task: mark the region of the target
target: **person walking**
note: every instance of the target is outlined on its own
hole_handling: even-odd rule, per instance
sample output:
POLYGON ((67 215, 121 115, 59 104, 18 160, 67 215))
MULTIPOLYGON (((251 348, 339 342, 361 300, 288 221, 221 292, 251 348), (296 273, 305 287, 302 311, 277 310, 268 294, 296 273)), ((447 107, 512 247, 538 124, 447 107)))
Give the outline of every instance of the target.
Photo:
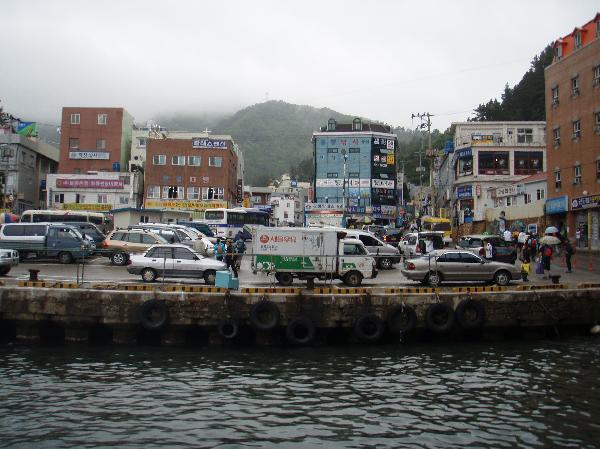
POLYGON ((233 272, 234 278, 238 278, 238 273, 236 265, 236 258, 234 245, 232 240, 228 239, 226 242, 225 257, 225 261, 228 271, 230 267, 233 272))
POLYGON ((544 271, 544 276, 546 271, 550 272, 551 267, 551 263, 552 253, 553 253, 551 245, 545 244, 543 244, 540 249, 540 254, 544 271))
POLYGON ((220 261, 223 261, 223 259, 225 252, 225 246, 223 242, 222 242, 220 238, 217 238, 217 241, 214 246, 213 251, 214 249, 215 258, 220 261))
POLYGON ((491 242, 492 241, 488 241, 485 247, 485 258, 489 260, 493 260, 495 254, 495 250, 491 242))
POLYGON ((573 273, 572 272, 571 258, 575 251, 574 248, 570 242, 568 238, 566 238, 563 243, 563 248, 565 252, 565 260, 567 271, 565 272, 569 273, 573 273))
POLYGON ((235 240, 233 244, 235 255, 234 259, 235 261, 236 268, 239 270, 241 266, 241 263, 243 255, 246 249, 246 246, 244 238, 240 235, 239 234, 239 239, 237 235, 235 240))
POLYGON ((528 276, 530 272, 531 252, 526 242, 523 246, 521 256, 521 272, 523 281, 526 282, 528 281, 528 276))

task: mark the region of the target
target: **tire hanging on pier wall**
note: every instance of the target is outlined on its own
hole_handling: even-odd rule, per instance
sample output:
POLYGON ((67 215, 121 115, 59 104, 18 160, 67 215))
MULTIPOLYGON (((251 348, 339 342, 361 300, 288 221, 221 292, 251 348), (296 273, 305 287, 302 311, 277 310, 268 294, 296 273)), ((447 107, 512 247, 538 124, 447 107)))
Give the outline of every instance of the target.
POLYGON ((354 333, 361 341, 374 343, 382 338, 385 328, 385 322, 375 314, 369 313, 359 317, 354 326, 354 333))
POLYGON ((217 329, 219 334, 222 338, 230 340, 235 338, 239 332, 239 326, 235 321, 227 319, 229 320, 223 320, 218 324, 217 329))
POLYGON ((263 300, 252 306, 250 313, 250 321, 254 328, 261 331, 268 331, 273 329, 280 323, 280 312, 276 304, 270 301, 263 300))
POLYGON ((391 307, 387 315, 387 324, 390 331, 395 334, 408 334, 415 329, 417 322, 417 316, 415 311, 412 307, 402 304, 391 307))
POLYGON ((485 322, 485 308, 482 301, 472 299, 468 299, 460 302, 455 311, 456 318, 461 327, 469 330, 481 328, 485 322))
POLYGON ((436 303, 429 306, 426 312, 425 319, 426 325, 428 329, 437 333, 445 333, 450 331, 454 327, 455 319, 455 314, 453 308, 447 303, 439 302, 441 303, 436 303))
POLYGON ((286 328, 286 338, 291 344, 298 345, 307 345, 313 342, 316 334, 316 327, 312 320, 304 316, 298 316, 289 322, 286 328))
POLYGON ((141 305, 139 312, 139 321, 143 328, 147 330, 159 330, 165 327, 169 319, 169 313, 168 308, 165 302, 154 299, 146 301, 141 305))

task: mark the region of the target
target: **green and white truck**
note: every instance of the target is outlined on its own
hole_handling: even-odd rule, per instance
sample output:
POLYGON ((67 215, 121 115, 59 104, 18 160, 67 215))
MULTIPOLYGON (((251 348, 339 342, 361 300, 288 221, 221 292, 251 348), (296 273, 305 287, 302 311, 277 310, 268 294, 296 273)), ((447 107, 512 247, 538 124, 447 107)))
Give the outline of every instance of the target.
POLYGON ((295 278, 302 280, 315 279, 340 279, 347 285, 353 287, 359 286, 364 278, 375 278, 377 274, 375 259, 369 255, 363 243, 356 239, 345 239, 346 232, 333 229, 320 228, 266 227, 253 228, 252 243, 249 250, 252 259, 251 266, 253 272, 274 273, 277 280, 282 286, 290 286, 295 278))

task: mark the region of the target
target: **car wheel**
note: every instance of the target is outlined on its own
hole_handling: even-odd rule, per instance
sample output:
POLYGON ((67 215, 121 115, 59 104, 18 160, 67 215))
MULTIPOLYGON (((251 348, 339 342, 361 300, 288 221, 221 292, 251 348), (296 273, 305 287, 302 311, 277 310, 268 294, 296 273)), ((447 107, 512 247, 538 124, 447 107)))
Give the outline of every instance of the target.
POLYGON ((207 285, 213 285, 215 284, 216 276, 216 272, 213 270, 208 270, 204 272, 203 276, 204 280, 207 285))
POLYGON ((441 284, 442 280, 441 273, 432 271, 427 275, 426 280, 428 285, 432 287, 437 287, 441 284))
POLYGON ((508 285, 511 279, 511 277, 510 273, 504 270, 502 270, 495 273, 494 278, 495 283, 500 286, 504 286, 508 285))
POLYGON ((71 253, 67 252, 62 252, 58 254, 58 259, 61 264, 68 264, 72 263, 73 259, 71 253))
POLYGON ((388 270, 392 268, 393 263, 391 258, 381 258, 379 262, 379 267, 382 269, 388 270))
POLYGON ((118 266, 122 266, 126 265, 127 261, 127 256, 125 253, 121 252, 112 253, 111 260, 113 264, 118 266))
POLYGON ((12 267, 0 267, 0 276, 4 276, 4 275, 8 274, 11 268, 12 267))
POLYGON ((156 271, 150 268, 146 268, 141 271, 142 280, 145 282, 153 282, 157 279, 157 275, 156 271))
POLYGON ((344 276, 343 281, 344 283, 350 287, 357 287, 361 285, 362 281, 362 274, 356 271, 351 271, 344 276))

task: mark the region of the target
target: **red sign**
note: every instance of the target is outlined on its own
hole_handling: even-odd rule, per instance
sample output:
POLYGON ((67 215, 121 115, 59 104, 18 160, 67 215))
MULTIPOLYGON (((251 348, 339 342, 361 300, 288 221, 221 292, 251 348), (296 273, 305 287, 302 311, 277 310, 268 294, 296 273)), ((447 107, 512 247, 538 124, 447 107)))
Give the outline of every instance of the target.
POLYGON ((124 189, 124 184, 123 180, 119 179, 57 179, 56 184, 56 188, 89 188, 112 189, 124 189))

